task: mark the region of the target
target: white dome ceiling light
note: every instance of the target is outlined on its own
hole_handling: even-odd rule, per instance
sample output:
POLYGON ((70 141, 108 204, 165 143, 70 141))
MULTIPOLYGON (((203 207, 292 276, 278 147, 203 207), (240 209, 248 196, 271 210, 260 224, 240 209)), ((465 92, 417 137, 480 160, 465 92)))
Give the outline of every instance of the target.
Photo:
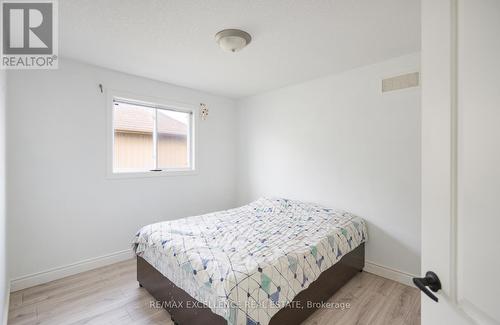
POLYGON ((237 29, 226 29, 218 32, 215 36, 216 41, 223 50, 231 52, 236 52, 242 49, 246 46, 251 42, 251 35, 244 31, 237 29))

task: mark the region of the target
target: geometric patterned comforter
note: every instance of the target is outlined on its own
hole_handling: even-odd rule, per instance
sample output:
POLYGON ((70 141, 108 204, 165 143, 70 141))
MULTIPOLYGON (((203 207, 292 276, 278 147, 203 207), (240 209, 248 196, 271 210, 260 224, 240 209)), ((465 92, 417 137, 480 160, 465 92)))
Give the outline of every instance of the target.
POLYGON ((142 257, 176 285, 226 319, 229 325, 256 324, 267 325, 274 314, 291 301, 301 291, 307 288, 320 274, 338 261, 341 257, 367 240, 366 225, 362 219, 346 212, 330 209, 314 204, 278 198, 262 198, 247 205, 234 209, 148 225, 139 230, 133 241, 134 252, 142 257))

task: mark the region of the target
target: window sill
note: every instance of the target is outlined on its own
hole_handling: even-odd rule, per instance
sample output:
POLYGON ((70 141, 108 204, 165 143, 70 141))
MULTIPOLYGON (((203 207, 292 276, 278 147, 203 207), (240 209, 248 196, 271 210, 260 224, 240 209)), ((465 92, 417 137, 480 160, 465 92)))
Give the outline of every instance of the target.
POLYGON ((194 175, 198 174, 197 169, 180 169, 176 170, 170 169, 172 170, 153 171, 131 172, 121 172, 117 173, 113 172, 108 172, 107 179, 120 179, 143 178, 160 177, 183 176, 194 175))

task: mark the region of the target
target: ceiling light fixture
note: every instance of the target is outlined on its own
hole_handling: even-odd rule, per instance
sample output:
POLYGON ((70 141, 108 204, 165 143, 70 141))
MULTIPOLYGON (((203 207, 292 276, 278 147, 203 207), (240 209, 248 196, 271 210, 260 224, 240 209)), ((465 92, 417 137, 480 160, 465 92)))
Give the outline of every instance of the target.
POLYGON ((246 46, 251 42, 251 35, 244 31, 237 29, 226 29, 218 32, 215 36, 216 41, 223 50, 231 52, 236 52, 242 49, 246 46))

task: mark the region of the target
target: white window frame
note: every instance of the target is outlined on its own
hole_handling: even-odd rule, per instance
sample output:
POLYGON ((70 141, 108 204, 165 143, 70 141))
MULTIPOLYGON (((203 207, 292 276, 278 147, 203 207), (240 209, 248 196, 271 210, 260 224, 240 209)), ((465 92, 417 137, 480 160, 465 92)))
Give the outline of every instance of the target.
MULTIPOLYGON (((107 177, 112 179, 129 178, 154 177, 170 176, 193 175, 197 173, 196 165, 197 134, 196 129, 198 114, 197 106, 192 104, 182 103, 172 101, 160 98, 139 95, 108 89, 107 102, 106 101, 107 123, 107 161, 106 163, 107 177), (171 110, 191 114, 188 138, 188 145, 190 166, 186 168, 170 168, 159 171, 116 172, 113 170, 114 154, 114 145, 113 110, 115 101, 119 101, 159 109, 171 110)), ((156 137, 155 133, 152 137, 156 137)))

